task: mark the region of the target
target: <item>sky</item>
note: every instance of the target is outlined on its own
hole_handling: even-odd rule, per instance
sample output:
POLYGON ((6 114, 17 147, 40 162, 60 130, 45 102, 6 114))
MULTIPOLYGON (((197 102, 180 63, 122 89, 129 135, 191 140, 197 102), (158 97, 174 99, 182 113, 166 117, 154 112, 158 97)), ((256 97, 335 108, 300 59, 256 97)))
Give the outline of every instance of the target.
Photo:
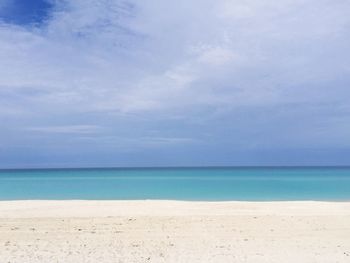
POLYGON ((161 0, 0 0, 0 168, 135 166, 208 166, 293 165, 350 165, 350 2, 346 0, 181 0, 174 1, 161 0))

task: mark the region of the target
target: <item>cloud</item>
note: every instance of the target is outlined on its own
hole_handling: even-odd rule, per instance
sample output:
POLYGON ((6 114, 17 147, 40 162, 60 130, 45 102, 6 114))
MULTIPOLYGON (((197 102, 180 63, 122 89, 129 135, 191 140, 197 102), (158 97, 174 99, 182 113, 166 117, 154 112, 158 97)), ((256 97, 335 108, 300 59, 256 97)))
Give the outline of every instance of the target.
POLYGON ((206 63, 210 65, 219 66, 224 65, 228 63, 234 59, 234 54, 231 50, 222 48, 221 47, 217 47, 211 48, 209 47, 204 49, 198 59, 200 63, 206 63))
MULTIPOLYGON (((45 23, 38 25, 21 26, 0 22, 0 119, 8 124, 7 129, 17 134, 21 130, 30 133, 99 133, 109 136, 114 133, 130 142, 130 149, 139 138, 179 138, 198 139, 226 149, 245 146, 274 148, 302 145, 313 147, 329 147, 333 143, 339 146, 349 146, 350 142, 343 133, 348 130, 350 67, 349 37, 350 13, 350 4, 344 0, 330 2, 326 0, 317 1, 287 0, 280 2, 265 0, 231 1, 227 0, 211 1, 159 1, 86 0, 68 1, 56 1, 45 23), (337 139, 331 134, 338 134, 337 139)), ((30 145, 33 138, 27 138, 30 145)))
POLYGON ((71 125, 69 126, 58 126, 38 127, 30 127, 26 129, 29 131, 40 132, 49 133, 78 134, 92 134, 97 133, 102 130, 102 127, 97 126, 93 125, 71 125))
POLYGON ((212 105, 218 102, 217 108, 228 104, 277 103, 287 101, 300 102, 300 97, 289 94, 289 89, 304 89, 304 85, 316 85, 320 82, 331 81, 342 71, 346 74, 346 60, 337 53, 343 49, 341 40, 345 37, 347 21, 341 1, 328 12, 329 6, 323 0, 316 11, 311 3, 288 1, 283 5, 276 5, 269 1, 260 2, 248 1, 243 4, 230 1, 218 1, 214 6, 208 2, 192 4, 181 3, 178 7, 169 3, 158 6, 159 1, 152 1, 146 5, 138 2, 104 1, 83 1, 59 2, 46 29, 29 31, 24 29, 5 25, 1 31, 2 60, 1 71, 5 73, 0 85, 10 87, 32 87, 45 89, 45 94, 36 98, 79 111, 106 110, 128 112, 169 108, 182 108, 189 103, 182 98, 196 96, 194 104, 198 106, 212 105), (174 14, 167 18, 161 15, 165 9, 172 9, 174 14), (220 86, 221 92, 212 92, 214 86, 220 86), (316 13, 307 18, 307 11, 316 13), (318 42, 328 44, 321 47, 318 42), (335 66, 329 67, 332 62, 336 62, 335 66), (204 80, 211 85, 203 85, 204 80))

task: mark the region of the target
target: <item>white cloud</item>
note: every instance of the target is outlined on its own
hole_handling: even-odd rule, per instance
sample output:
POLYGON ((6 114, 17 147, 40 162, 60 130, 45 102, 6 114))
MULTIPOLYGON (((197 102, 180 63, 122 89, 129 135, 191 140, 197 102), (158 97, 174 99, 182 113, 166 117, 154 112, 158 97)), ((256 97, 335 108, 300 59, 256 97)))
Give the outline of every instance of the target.
POLYGON ((25 130, 37 132, 52 133, 61 133, 66 134, 64 133, 71 134, 92 134, 97 133, 103 130, 103 128, 98 126, 92 125, 71 125, 67 126, 57 126, 37 127, 30 127, 25 130))
POLYGON ((201 55, 199 57, 199 62, 204 63, 208 63, 209 65, 220 66, 227 64, 232 61, 235 57, 233 52, 231 50, 222 48, 220 47, 212 47, 214 48, 209 48, 203 51, 201 55))
MULTIPOLYGON (((162 119, 175 119, 189 122, 225 119, 217 126, 224 127, 228 123, 241 122, 246 119, 246 112, 253 112, 259 116, 263 107, 276 109, 268 114, 280 113, 285 105, 298 105, 300 111, 308 105, 321 105, 323 112, 328 112, 332 104, 345 105, 349 103, 349 46, 350 4, 347 0, 327 1, 292 1, 254 0, 240 1, 218 0, 170 1, 152 0, 148 1, 92 0, 62 1, 55 1, 56 6, 47 23, 42 28, 27 28, 6 24, 0 24, 0 117, 27 112, 31 117, 25 117, 13 126, 30 125, 32 131, 86 133, 100 131, 93 126, 62 126, 55 124, 49 128, 46 122, 53 116, 63 123, 85 123, 87 116, 95 122, 99 122, 97 114, 112 116, 110 121, 102 124, 118 129, 123 125, 116 113, 127 116, 130 123, 137 122, 140 116, 152 123, 162 119), (221 116, 235 116, 229 121, 221 116), (30 123, 35 121, 36 128, 30 123)), ((242 127, 242 134, 246 132, 242 127)))
POLYGON ((276 102, 299 101, 300 97, 284 96, 290 85, 301 86, 317 83, 319 78, 330 81, 341 68, 322 65, 319 60, 331 63, 341 50, 341 40, 346 41, 346 27, 349 23, 347 5, 343 0, 331 5, 326 1, 317 2, 318 9, 313 2, 287 1, 280 3, 273 1, 250 1, 242 2, 221 0, 214 3, 210 1, 186 1, 161 3, 155 0, 146 3, 121 1, 60 1, 46 28, 29 30, 3 24, 0 30, 1 60, 0 69, 3 74, 0 80, 0 87, 15 87, 40 88, 46 91, 36 98, 36 102, 59 106, 56 110, 64 108, 74 111, 112 110, 125 112, 169 108, 181 108, 190 103, 183 97, 197 95, 196 101, 204 104, 218 102, 220 107, 223 100, 219 99, 222 95, 231 103, 240 100, 239 104, 251 105, 252 101, 271 103, 270 91, 274 93, 276 102), (227 88, 218 93, 212 91, 213 86, 222 85, 221 80, 225 80, 227 88), (321 42, 330 45, 321 49, 321 42), (241 96, 235 91, 238 86, 241 96), (203 84, 204 80, 211 84, 203 84))

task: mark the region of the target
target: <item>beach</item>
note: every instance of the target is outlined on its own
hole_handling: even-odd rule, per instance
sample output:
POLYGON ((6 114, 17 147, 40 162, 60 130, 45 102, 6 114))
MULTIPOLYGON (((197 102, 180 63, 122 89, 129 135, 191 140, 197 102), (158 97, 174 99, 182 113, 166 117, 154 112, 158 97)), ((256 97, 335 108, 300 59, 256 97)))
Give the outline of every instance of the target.
POLYGON ((327 202, 305 201, 283 202, 196 202, 174 201, 0 201, 0 262, 75 262, 246 262, 350 262, 350 202, 327 202))

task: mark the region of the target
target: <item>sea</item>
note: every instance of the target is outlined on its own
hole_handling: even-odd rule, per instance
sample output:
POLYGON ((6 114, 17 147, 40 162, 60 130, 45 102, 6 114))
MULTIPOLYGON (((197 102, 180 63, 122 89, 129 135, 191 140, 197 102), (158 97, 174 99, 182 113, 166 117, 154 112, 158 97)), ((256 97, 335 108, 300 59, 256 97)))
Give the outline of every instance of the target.
POLYGON ((0 200, 140 200, 180 200, 203 201, 278 201, 311 200, 334 201, 350 201, 350 167, 199 167, 190 168, 100 168, 78 169, 38 169, 0 170, 0 200))

